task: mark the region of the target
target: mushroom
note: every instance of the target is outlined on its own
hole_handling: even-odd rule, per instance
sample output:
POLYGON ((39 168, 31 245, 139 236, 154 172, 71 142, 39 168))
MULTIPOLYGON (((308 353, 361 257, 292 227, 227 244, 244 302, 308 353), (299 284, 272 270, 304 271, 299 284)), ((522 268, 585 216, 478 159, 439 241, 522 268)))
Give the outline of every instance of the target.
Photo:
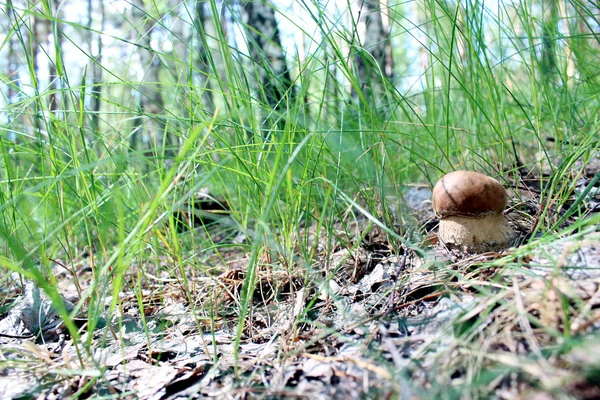
POLYGON ((477 252, 494 251, 507 247, 513 235, 513 231, 502 213, 507 204, 507 195, 505 190, 498 181, 486 175, 471 171, 464 171, 458 170, 444 176, 438 181, 433 190, 433 210, 440 218, 438 237, 444 243, 451 244, 477 252))

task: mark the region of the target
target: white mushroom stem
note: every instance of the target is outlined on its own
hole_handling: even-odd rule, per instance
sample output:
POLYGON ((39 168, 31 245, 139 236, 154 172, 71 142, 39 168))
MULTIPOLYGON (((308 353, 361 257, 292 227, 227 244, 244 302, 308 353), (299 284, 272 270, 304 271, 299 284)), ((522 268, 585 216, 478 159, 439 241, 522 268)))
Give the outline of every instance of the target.
POLYGON ((451 216, 441 218, 440 223, 438 236, 441 241, 445 243, 451 243, 457 246, 464 247, 477 251, 492 251, 507 247, 511 238, 513 235, 513 231, 504 215, 495 213, 479 217, 451 216))

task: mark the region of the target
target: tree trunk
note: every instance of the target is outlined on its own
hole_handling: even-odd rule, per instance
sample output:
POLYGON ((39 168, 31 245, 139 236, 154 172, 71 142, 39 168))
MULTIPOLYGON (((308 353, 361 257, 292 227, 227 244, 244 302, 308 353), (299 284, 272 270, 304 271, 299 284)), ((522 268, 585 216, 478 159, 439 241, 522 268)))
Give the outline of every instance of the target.
POLYGON ((285 55, 281 44, 280 37, 274 10, 269 0, 257 0, 255 1, 243 1, 242 6, 245 22, 244 26, 246 33, 248 45, 258 79, 261 84, 259 91, 266 104, 272 109, 277 109, 279 105, 287 94, 292 94, 292 83, 291 76, 286 64, 285 55))
POLYGON ((593 5, 591 2, 583 2, 575 4, 575 14, 571 19, 570 35, 568 36, 569 46, 573 53, 571 58, 575 61, 573 68, 578 70, 582 82, 588 82, 594 85, 600 84, 600 70, 598 60, 600 57, 600 35, 597 31, 600 21, 596 16, 589 15, 588 8, 593 5))
MULTIPOLYGON (((102 89, 101 83, 102 79, 102 52, 103 48, 102 39, 102 33, 95 36, 92 32, 94 27, 93 18, 93 0, 88 0, 88 14, 87 18, 89 33, 88 43, 90 56, 92 57, 91 62, 91 78, 89 82, 91 89, 91 101, 90 108, 92 115, 92 125, 93 129, 98 129, 99 125, 99 117, 101 101, 102 89)), ((98 14, 99 22, 99 32, 104 32, 105 20, 104 0, 98 0, 96 9, 98 14)))
POLYGON ((50 94, 49 109, 54 113, 65 113, 67 108, 66 104, 67 98, 63 93, 64 85, 64 65, 61 65, 62 76, 59 76, 57 63, 62 63, 62 43, 63 37, 62 32, 59 26, 60 16, 59 4, 56 2, 49 2, 49 8, 44 11, 48 14, 44 22, 47 28, 47 39, 48 41, 47 52, 51 55, 48 61, 49 63, 50 94), (53 44, 53 48, 50 50, 50 35, 52 35, 53 44), (54 26, 51 18, 55 18, 54 26))
POLYGON ((58 99, 56 93, 57 86, 56 82, 57 78, 57 74, 55 62, 56 58, 52 59, 49 55, 54 53, 50 48, 50 36, 52 33, 51 21, 49 17, 42 14, 36 14, 34 17, 33 35, 35 36, 32 43, 32 51, 35 74, 39 83, 46 83, 44 78, 47 78, 48 98, 48 109, 55 111, 58 109, 58 99), (45 76, 41 74, 40 66, 44 63, 48 66, 48 74, 45 76), (45 50, 40 52, 40 47, 45 50))
POLYGON ((189 50, 186 26, 189 24, 181 19, 181 0, 168 0, 168 6, 170 11, 170 15, 168 28, 170 32, 170 35, 173 48, 173 58, 178 76, 185 71, 187 73, 189 58, 189 50))
POLYGON ((556 0, 551 0, 546 4, 541 4, 544 8, 543 12, 542 39, 541 73, 548 78, 552 78, 556 71, 556 44, 558 28, 557 25, 558 21, 558 17, 556 0))
POLYGON ((143 0, 134 0, 132 4, 132 12, 136 27, 132 32, 134 42, 138 42, 140 46, 137 50, 139 56, 140 66, 143 73, 138 87, 138 91, 140 95, 140 120, 142 123, 146 122, 146 128, 148 133, 151 151, 156 153, 156 156, 162 156, 164 151, 164 155, 172 155, 172 151, 165 149, 161 150, 164 142, 165 125, 160 116, 163 111, 163 98, 161 93, 159 73, 161 64, 159 59, 152 49, 151 43, 152 33, 154 29, 154 21, 151 16, 144 12, 145 7, 143 0))
MULTIPOLYGON (((9 104, 13 101, 16 94, 14 87, 20 88, 20 81, 18 76, 18 69, 15 51, 15 47, 18 45, 17 34, 13 33, 8 44, 8 53, 7 68, 8 78, 11 82, 8 86, 6 96, 9 104)), ((17 29, 18 23, 14 13, 12 4, 10 0, 7 1, 6 8, 6 13, 9 23, 17 29)), ((9 120, 12 120, 13 115, 12 111, 7 113, 9 120)))
POLYGON ((382 97, 384 90, 385 78, 392 78, 393 68, 391 54, 391 44, 389 38, 389 23, 385 24, 383 20, 388 21, 387 13, 388 11, 386 2, 381 2, 377 0, 360 0, 359 25, 363 26, 363 31, 360 37, 360 42, 361 46, 364 51, 358 51, 355 57, 355 61, 357 68, 357 75, 361 90, 366 100, 376 104, 382 97), (369 54, 364 54, 365 50, 369 54))
MULTIPOLYGON (((335 57, 331 57, 326 51, 325 53, 323 63, 326 69, 325 74, 325 94, 324 98, 325 104, 325 115, 324 117, 327 123, 334 125, 339 123, 340 110, 342 106, 342 94, 340 88, 339 90, 338 69, 335 57)), ((328 48, 332 44, 327 44, 328 48)))
MULTIPOLYGON (((15 7, 12 0, 7 0, 7 7, 9 21, 13 24, 14 32, 10 42, 9 65, 9 77, 15 84, 8 89, 17 88, 17 93, 11 92, 15 95, 22 96, 26 95, 21 90, 22 86, 21 79, 19 72, 19 65, 33 65, 34 71, 37 71, 37 64, 36 60, 39 47, 35 38, 34 32, 35 28, 35 21, 32 16, 22 11, 26 9, 25 5, 19 4, 15 7)), ((27 109, 27 111, 18 114, 18 122, 23 124, 18 128, 31 134, 30 128, 35 129, 36 133, 40 131, 40 123, 38 110, 41 104, 40 98, 36 97, 36 101, 31 103, 32 107, 27 109)), ((39 87, 39 82, 33 78, 31 84, 36 92, 39 87)), ((26 136, 16 135, 15 140, 21 140, 26 136)), ((12 99, 11 95, 8 99, 12 99)))
POLYGON ((206 9, 204 0, 197 0, 195 6, 194 28, 196 33, 196 44, 197 57, 195 57, 196 67, 199 72, 197 75, 199 82, 198 86, 202 88, 202 100, 207 109, 211 110, 214 108, 212 94, 209 88, 209 73, 210 69, 209 49, 207 40, 206 31, 209 24, 209 14, 206 9))
MULTIPOLYGON (((32 26, 32 28, 28 37, 28 47, 25 51, 29 51, 29 62, 33 64, 34 75, 32 78, 32 84, 35 90, 36 94, 40 92, 40 79, 44 82, 44 77, 41 76, 40 71, 40 63, 43 61, 40 55, 40 46, 47 41, 47 35, 44 31, 44 26, 42 18, 38 15, 29 20, 32 26)), ((38 138, 41 134, 42 125, 41 121, 44 107, 42 97, 37 95, 32 115, 33 122, 28 123, 33 126, 38 138)), ((41 139, 39 142, 41 148, 41 139)))

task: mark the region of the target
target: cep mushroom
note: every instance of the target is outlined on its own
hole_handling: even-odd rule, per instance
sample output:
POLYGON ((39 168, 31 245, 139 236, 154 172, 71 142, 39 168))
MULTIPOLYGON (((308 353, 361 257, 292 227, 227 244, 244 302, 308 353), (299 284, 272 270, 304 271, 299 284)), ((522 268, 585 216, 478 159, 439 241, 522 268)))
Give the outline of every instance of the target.
POLYGON ((471 171, 454 171, 444 176, 438 181, 433 190, 433 210, 440 218, 438 237, 442 242, 477 252, 494 251, 507 247, 512 236, 513 232, 506 218, 502 213, 507 204, 507 193, 498 181, 486 175, 471 171))

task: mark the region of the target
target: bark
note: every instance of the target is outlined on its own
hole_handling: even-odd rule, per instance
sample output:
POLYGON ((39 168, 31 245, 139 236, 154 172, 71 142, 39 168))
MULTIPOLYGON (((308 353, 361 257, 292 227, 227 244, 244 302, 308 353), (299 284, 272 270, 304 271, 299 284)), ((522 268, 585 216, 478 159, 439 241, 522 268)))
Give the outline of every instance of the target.
POLYGON ((600 25, 600 21, 597 16, 589 13, 589 7, 594 5, 590 2, 582 2, 575 5, 575 15, 571 18, 572 24, 570 29, 571 33, 569 36, 569 46, 573 52, 572 59, 574 62, 573 69, 577 69, 581 76, 582 81, 589 81, 596 85, 600 83, 600 69, 597 61, 600 54, 600 36, 596 28, 600 25))
POLYGON ((372 99, 376 101, 383 95, 384 83, 386 78, 391 79, 393 68, 391 54, 391 47, 389 31, 389 24, 384 24, 384 16, 387 21, 387 9, 386 2, 381 2, 377 0, 360 0, 360 10, 359 25, 363 26, 363 31, 360 39, 360 43, 363 50, 370 54, 366 54, 362 51, 357 52, 355 59, 357 70, 357 74, 362 92, 367 99, 372 99))
POLYGON ((556 0, 550 0, 545 8, 544 13, 542 31, 542 46, 541 69, 543 76, 551 77, 556 71, 556 44, 558 28, 557 26, 558 20, 557 7, 556 0))
MULTIPOLYGON (((48 36, 43 34, 43 25, 39 16, 34 17, 29 19, 29 23, 31 28, 27 36, 26 47, 25 51, 28 52, 28 62, 33 64, 34 75, 32 78, 32 84, 37 94, 40 88, 40 68, 39 68, 41 60, 40 51, 40 40, 45 40, 48 36)), ((26 124, 33 127, 37 135, 40 135, 42 126, 41 121, 41 114, 43 107, 43 101, 41 97, 37 97, 32 110, 30 118, 26 118, 26 124)))
POLYGON ((140 57, 141 68, 144 71, 142 81, 140 85, 141 101, 142 109, 149 114, 159 114, 163 109, 163 101, 161 92, 157 83, 160 81, 159 77, 160 61, 152 50, 151 39, 154 26, 153 20, 149 16, 144 13, 144 5, 142 0, 134 0, 134 15, 138 21, 143 20, 136 39, 140 42, 141 48, 138 49, 140 57))
POLYGON ((40 67, 40 48, 41 44, 46 42, 47 37, 41 16, 36 15, 33 20, 33 24, 32 35, 30 39, 31 45, 30 44, 31 54, 31 61, 33 64, 34 72, 36 79, 34 86, 39 90, 40 67))
MULTIPOLYGON (((58 79, 56 65, 56 57, 54 60, 50 59, 49 62, 49 77, 50 83, 49 106, 50 110, 57 111, 60 107, 58 96, 56 91, 58 90, 57 79, 58 79)), ((47 32, 51 32, 52 28, 50 19, 44 19, 44 25, 46 26, 47 32)), ((49 46, 49 40, 48 43, 48 51, 50 51, 49 46)))
MULTIPOLYGON (((12 83, 8 85, 7 92, 7 98, 9 102, 13 101, 16 94, 14 86, 20 87, 20 82, 17 75, 18 73, 17 63, 15 49, 18 45, 17 36, 15 31, 12 35, 8 44, 8 61, 7 59, 8 78, 12 83)), ((10 0, 7 1, 6 8, 6 13, 9 23, 17 29, 18 23, 10 0)), ((12 113, 7 113, 9 118, 12 118, 12 113)))
MULTIPOLYGON (((61 111, 66 112, 66 98, 63 94, 62 89, 63 76, 59 76, 58 72, 57 63, 62 62, 62 44, 63 36, 59 24, 60 19, 59 6, 58 2, 49 2, 50 7, 46 11, 49 15, 45 18, 44 23, 47 29, 47 37, 48 43, 47 50, 50 55, 49 64, 49 76, 50 82, 49 107, 51 111, 55 113, 61 111), (50 35, 52 35, 53 43, 53 48, 50 50, 50 35), (53 15, 56 19, 53 26, 51 18, 53 15)), ((62 69, 64 75, 64 64, 62 69)))
POLYGON ((206 33, 206 29, 208 28, 210 15, 207 11, 205 1, 201 0, 197 0, 195 6, 194 26, 196 35, 196 48, 197 56, 195 57, 196 67, 199 73, 197 74, 199 82, 199 86, 203 89, 202 99, 205 106, 210 110, 214 108, 212 94, 209 87, 209 75, 210 67, 209 50, 206 33))
POLYGON ((338 86, 339 82, 337 76, 337 65, 335 61, 335 57, 331 57, 327 52, 325 53, 324 64, 326 67, 326 85, 325 102, 326 106, 325 110, 326 112, 325 117, 328 122, 333 124, 339 122, 338 120, 342 103, 341 105, 342 94, 338 86))
POLYGON ((188 42, 186 39, 187 33, 185 27, 186 22, 182 21, 180 13, 181 4, 181 0, 168 0, 170 12, 169 24, 168 28, 170 32, 174 55, 174 60, 176 64, 176 69, 185 69, 187 72, 187 62, 189 61, 188 42))
MULTIPOLYGON (((136 24, 136 28, 132 33, 133 37, 132 40, 140 45, 137 50, 139 56, 140 66, 143 73, 138 89, 140 96, 139 108, 142 115, 140 119, 142 123, 146 122, 146 127, 151 145, 160 154, 161 152, 159 148, 163 143, 163 137, 165 130, 165 125, 160 115, 163 111, 163 99, 159 83, 160 81, 159 75, 160 71, 161 63, 158 57, 153 51, 151 43, 152 34, 155 23, 151 16, 146 13, 143 0, 134 0, 132 3, 132 10, 133 18, 136 24)), ((172 150, 164 152, 172 156, 172 150)))
MULTIPOLYGON (((88 0, 88 28, 90 28, 88 41, 89 53, 92 58, 90 86, 91 88, 91 101, 90 108, 92 115, 92 125, 95 130, 99 125, 99 118, 102 90, 101 81, 102 83, 102 54, 103 46, 101 33, 95 36, 92 32, 94 27, 93 16, 93 0, 88 0), (96 45, 96 50, 94 53, 94 40, 96 45)), ((98 0, 96 9, 98 14, 99 22, 99 31, 104 33, 105 19, 104 0, 98 0)))
POLYGON ((54 60, 46 55, 55 54, 50 48, 50 36, 52 32, 51 20, 47 17, 41 14, 34 15, 33 30, 32 54, 33 58, 35 75, 39 81, 43 77, 39 67, 42 63, 46 63, 48 67, 48 93, 48 109, 55 111, 59 108, 57 92, 57 72, 54 60), (45 51, 40 51, 41 47, 45 51))
POLYGON ((276 109, 287 94, 292 94, 292 82, 290 72, 287 66, 281 42, 274 10, 269 0, 257 0, 255 1, 243 1, 242 6, 245 21, 244 25, 250 52, 259 81, 262 85, 260 89, 264 100, 272 109, 276 109))

